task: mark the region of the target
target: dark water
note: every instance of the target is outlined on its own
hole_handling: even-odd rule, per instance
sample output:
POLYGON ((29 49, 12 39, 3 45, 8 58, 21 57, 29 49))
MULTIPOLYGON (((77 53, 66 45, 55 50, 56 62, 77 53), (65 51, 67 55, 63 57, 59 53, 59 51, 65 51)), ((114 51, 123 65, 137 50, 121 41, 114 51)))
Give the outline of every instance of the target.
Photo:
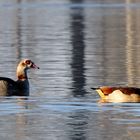
POLYGON ((140 11, 140 4, 138 0, 127 0, 125 1, 119 0, 56 0, 0 0, 0 75, 10 77, 15 79, 15 70, 18 61, 23 58, 30 58, 40 66, 40 70, 29 72, 31 93, 28 100, 18 99, 18 97, 6 98, 0 98, 0 140, 72 140, 138 140, 140 136, 140 103, 114 103, 98 104, 99 97, 96 92, 91 91, 90 87, 102 85, 122 85, 135 86, 139 87, 140 81, 139 79, 140 75, 139 67, 140 63, 140 19, 139 15, 140 11))

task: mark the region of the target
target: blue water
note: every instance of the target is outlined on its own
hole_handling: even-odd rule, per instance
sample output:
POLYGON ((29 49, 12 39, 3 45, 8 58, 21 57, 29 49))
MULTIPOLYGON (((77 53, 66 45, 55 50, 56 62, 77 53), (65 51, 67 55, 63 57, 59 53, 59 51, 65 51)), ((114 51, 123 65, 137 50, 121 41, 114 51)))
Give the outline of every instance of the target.
POLYGON ((16 79, 15 73, 17 62, 23 58, 30 58, 41 68, 38 70, 31 70, 28 74, 30 82, 30 95, 28 98, 10 97, 0 97, 0 140, 29 140, 81 140, 110 140, 114 139, 125 140, 138 140, 140 135, 140 118, 139 103, 99 103, 100 99, 96 92, 91 90, 91 87, 103 85, 125 85, 139 87, 140 80, 139 61, 140 44, 139 39, 140 30, 139 25, 139 10, 140 5, 139 1, 128 3, 118 0, 110 1, 94 0, 49 0, 45 1, 43 0, 35 1, 37 0, 28 1, 0 0, 0 75, 16 79))

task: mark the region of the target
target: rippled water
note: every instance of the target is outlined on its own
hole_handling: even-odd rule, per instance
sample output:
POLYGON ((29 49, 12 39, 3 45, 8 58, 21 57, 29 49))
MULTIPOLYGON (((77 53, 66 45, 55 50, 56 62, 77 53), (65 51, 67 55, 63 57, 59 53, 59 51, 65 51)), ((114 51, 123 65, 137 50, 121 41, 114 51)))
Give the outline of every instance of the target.
POLYGON ((99 97, 96 92, 89 89, 94 86, 105 85, 122 85, 135 86, 139 87, 140 81, 139 61, 140 45, 139 39, 140 31, 139 17, 140 7, 139 1, 132 2, 128 1, 124 2, 120 0, 105 0, 107 1, 97 0, 34 0, 27 1, 21 0, 0 0, 0 75, 10 77, 16 80, 15 73, 16 65, 19 60, 23 58, 31 58, 42 69, 29 72, 30 82, 30 97, 26 99, 20 99, 16 97, 7 98, 3 97, 0 98, 0 140, 13 140, 17 139, 24 140, 57 140, 89 140, 93 139, 102 140, 100 139, 109 140, 115 139, 124 140, 138 140, 140 136, 140 118, 139 103, 98 103, 99 97))

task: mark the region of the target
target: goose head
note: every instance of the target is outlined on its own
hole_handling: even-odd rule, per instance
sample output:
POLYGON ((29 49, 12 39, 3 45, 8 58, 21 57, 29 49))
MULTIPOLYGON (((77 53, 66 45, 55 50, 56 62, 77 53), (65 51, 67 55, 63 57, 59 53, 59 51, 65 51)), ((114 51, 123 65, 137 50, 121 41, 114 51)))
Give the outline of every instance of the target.
POLYGON ((18 65, 17 68, 17 72, 16 73, 19 81, 21 78, 21 80, 26 79, 27 79, 27 70, 30 69, 39 69, 39 68, 32 60, 28 59, 23 59, 25 60, 21 60, 18 65))

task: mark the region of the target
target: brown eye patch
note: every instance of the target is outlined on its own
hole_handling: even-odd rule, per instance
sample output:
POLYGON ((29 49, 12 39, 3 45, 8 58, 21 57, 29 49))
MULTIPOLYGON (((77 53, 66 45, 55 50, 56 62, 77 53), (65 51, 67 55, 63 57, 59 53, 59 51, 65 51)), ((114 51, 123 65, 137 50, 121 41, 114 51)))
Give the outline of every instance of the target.
POLYGON ((25 62, 26 64, 30 64, 32 62, 30 60, 26 60, 25 62))

